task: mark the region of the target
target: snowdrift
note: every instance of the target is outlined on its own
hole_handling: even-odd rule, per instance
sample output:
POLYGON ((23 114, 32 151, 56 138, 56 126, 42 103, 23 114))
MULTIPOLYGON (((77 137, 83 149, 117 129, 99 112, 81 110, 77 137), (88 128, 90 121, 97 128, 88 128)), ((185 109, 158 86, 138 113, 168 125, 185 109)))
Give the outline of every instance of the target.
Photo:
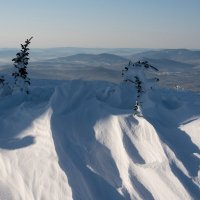
POLYGON ((100 81, 85 81, 76 80, 63 82, 43 81, 37 82, 32 88, 31 94, 25 97, 18 94, 0 99, 0 200, 61 200, 65 199, 82 200, 102 200, 143 199, 147 200, 156 199, 166 200, 171 199, 200 199, 200 153, 199 149, 200 103, 200 96, 192 93, 169 90, 157 89, 148 94, 144 107, 144 117, 132 116, 135 94, 133 86, 124 84, 119 85, 100 81))

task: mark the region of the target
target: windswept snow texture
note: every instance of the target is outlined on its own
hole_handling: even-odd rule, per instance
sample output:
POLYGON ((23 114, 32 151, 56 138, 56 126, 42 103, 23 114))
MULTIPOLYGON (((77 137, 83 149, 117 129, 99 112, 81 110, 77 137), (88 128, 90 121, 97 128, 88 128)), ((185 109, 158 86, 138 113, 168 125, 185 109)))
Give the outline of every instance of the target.
POLYGON ((200 199, 200 143, 199 139, 200 129, 200 95, 193 93, 173 90, 155 89, 148 93, 144 103, 143 117, 133 116, 133 107, 136 95, 132 84, 117 84, 100 81, 42 81, 37 80, 32 86, 30 95, 24 97, 19 94, 0 98, 0 200, 122 200, 181 200, 200 199))

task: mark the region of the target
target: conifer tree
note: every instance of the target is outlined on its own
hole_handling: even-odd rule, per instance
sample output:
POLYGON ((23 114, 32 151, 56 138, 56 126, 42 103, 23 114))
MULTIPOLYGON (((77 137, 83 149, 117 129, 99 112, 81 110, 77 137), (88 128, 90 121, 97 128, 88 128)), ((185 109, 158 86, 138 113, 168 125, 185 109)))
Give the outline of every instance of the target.
POLYGON ((134 84, 136 89, 136 99, 134 107, 134 115, 138 115, 141 116, 142 114, 141 107, 142 109, 142 94, 146 92, 149 89, 151 89, 153 84, 159 80, 158 78, 148 79, 146 78, 145 74, 146 70, 151 70, 158 71, 158 69, 151 65, 146 61, 139 61, 135 63, 132 63, 130 60, 128 64, 128 65, 125 66, 124 70, 122 70, 122 75, 124 78, 124 82, 129 82, 134 84))
POLYGON ((0 86, 2 86, 3 87, 5 83, 5 81, 4 76, 1 76, 0 79, 0 86))
POLYGON ((30 79, 28 76, 27 66, 29 61, 29 56, 28 58, 29 53, 29 49, 28 47, 33 37, 30 37, 32 38, 26 40, 25 43, 26 44, 21 44, 21 48, 20 52, 17 53, 15 58, 12 59, 13 63, 14 61, 15 72, 12 73, 12 75, 14 78, 14 87, 18 87, 21 91, 26 93, 27 95, 29 92, 28 86, 30 85, 30 79))
POLYGON ((12 89, 9 82, 9 77, 11 76, 7 75, 3 76, 5 75, 1 75, 0 78, 0 96, 4 96, 11 95, 12 93, 12 89))

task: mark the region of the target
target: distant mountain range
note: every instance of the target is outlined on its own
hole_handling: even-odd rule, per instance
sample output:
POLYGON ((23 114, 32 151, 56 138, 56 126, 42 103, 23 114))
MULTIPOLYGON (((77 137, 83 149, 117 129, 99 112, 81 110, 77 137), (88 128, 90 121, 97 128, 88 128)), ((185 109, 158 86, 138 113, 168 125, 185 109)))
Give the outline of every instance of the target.
MULTIPOLYGON (((98 80, 103 80, 115 82, 122 82, 121 71, 127 63, 128 64, 129 60, 136 61, 140 60, 140 59, 149 61, 152 65, 159 69, 159 73, 157 75, 160 79, 160 84, 167 87, 173 87, 180 84, 183 88, 200 91, 200 83, 199 79, 200 71, 200 51, 196 50, 178 49, 155 50, 143 49, 98 49, 76 48, 56 48, 54 49, 33 49, 30 53, 30 59, 29 70, 31 78, 42 78, 47 77, 53 79, 71 79, 98 80), (115 52, 117 54, 109 53, 111 52, 115 52)), ((9 52, 15 55, 17 51, 14 49, 7 50, 0 49, 0 61, 8 59, 9 52)), ((9 65, 2 62, 0 69, 2 74, 10 73, 12 67, 12 63, 11 59, 9 65)))
POLYGON ((147 51, 135 54, 133 54, 131 58, 137 59, 142 57, 154 59, 165 59, 177 61, 183 63, 183 62, 190 63, 196 63, 194 64, 200 63, 200 50, 196 50, 180 49, 167 49, 163 50, 155 50, 147 51))
POLYGON ((128 62, 128 59, 123 57, 112 54, 104 53, 100 54, 78 54, 70 56, 56 58, 43 61, 43 62, 54 63, 59 64, 57 63, 70 64, 78 64, 82 65, 99 66, 111 66, 112 68, 112 65, 120 65, 124 64, 128 62))
MULTIPOLYGON (((30 49, 31 61, 39 61, 56 58, 70 56, 78 54, 101 54, 105 53, 128 57, 133 54, 143 52, 148 50, 150 49, 132 48, 85 48, 71 47, 53 48, 39 49, 29 47, 32 49, 30 49)), ((18 48, 0 48, 0 64, 5 63, 10 63, 12 59, 19 50, 18 48)))

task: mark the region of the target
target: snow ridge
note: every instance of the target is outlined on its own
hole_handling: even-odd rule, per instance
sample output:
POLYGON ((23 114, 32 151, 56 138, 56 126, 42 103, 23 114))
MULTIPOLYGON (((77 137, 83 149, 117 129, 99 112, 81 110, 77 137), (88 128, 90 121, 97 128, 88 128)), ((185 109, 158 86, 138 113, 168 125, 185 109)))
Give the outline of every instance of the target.
POLYGON ((199 169, 199 146, 197 134, 200 112, 196 107, 200 99, 198 95, 191 94, 193 99, 193 103, 187 98, 188 94, 173 92, 174 99, 169 98, 169 93, 158 89, 149 95, 144 106, 145 112, 143 117, 132 116, 135 95, 133 88, 123 84, 119 85, 98 81, 85 81, 75 80, 52 86, 43 84, 43 88, 33 87, 30 96, 25 98, 20 98, 18 94, 12 95, 12 101, 6 97, 0 101, 0 107, 2 111, 0 115, 0 166, 1 170, 0 177, 0 199, 13 200, 30 199, 45 200, 49 199, 56 200, 70 199, 77 200, 128 199, 132 200, 139 199, 177 199, 184 200, 200 198, 199 169), (175 147, 172 141, 181 138, 189 144, 189 150, 183 151, 183 155, 179 155, 181 151, 175 147), (195 116, 194 120, 187 121, 188 117, 195 116), (173 131, 167 135, 166 130, 173 131), (163 119, 167 125, 158 119, 163 119), (173 119, 174 113, 177 119, 173 119), (189 154, 190 150, 193 154, 189 154))

